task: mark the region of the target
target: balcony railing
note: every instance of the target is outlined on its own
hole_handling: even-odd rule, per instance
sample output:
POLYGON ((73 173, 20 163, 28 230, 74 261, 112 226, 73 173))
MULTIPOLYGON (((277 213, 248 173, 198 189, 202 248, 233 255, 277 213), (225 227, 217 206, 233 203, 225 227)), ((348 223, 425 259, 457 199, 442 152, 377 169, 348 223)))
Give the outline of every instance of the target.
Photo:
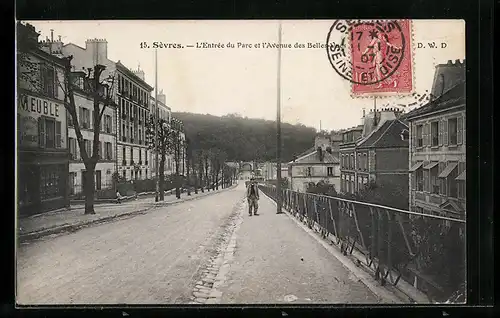
MULTIPOLYGON (((321 234, 323 238, 328 239, 338 246, 343 254, 353 257, 358 264, 363 264, 372 269, 375 277, 382 285, 389 284, 396 286, 402 279, 412 285, 416 284, 417 288, 426 293, 429 298, 436 301, 445 301, 453 294, 460 293, 464 296, 465 276, 465 221, 460 219, 419 213, 373 204, 336 197, 291 191, 283 188, 281 194, 283 208, 321 234)), ((261 185, 260 190, 275 201, 277 196, 277 190, 275 186, 261 185)))

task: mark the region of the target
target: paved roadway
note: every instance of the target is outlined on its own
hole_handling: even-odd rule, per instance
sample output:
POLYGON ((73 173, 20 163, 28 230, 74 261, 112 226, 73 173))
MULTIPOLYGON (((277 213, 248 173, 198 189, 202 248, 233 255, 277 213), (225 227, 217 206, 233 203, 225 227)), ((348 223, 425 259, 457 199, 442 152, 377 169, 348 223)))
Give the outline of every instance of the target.
POLYGON ((18 250, 17 285, 17 303, 22 304, 168 304, 213 303, 375 303, 379 300, 368 288, 348 271, 337 259, 286 215, 276 215, 273 203, 263 195, 260 201, 260 216, 248 217, 244 197, 244 183, 236 188, 177 205, 161 208, 147 214, 83 229, 76 232, 22 244, 18 250))

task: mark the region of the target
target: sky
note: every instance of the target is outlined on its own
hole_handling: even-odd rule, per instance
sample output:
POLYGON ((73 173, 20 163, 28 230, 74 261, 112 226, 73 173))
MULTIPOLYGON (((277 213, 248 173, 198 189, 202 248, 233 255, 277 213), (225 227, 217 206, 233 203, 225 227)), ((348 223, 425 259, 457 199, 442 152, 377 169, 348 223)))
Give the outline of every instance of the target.
MULTIPOLYGON (((120 61, 130 69, 140 68, 145 71, 145 79, 153 88, 155 84, 155 66, 153 42, 181 44, 184 48, 158 48, 158 88, 166 94, 167 103, 174 111, 221 115, 235 113, 252 118, 276 120, 277 98, 278 49, 237 47, 237 43, 252 44, 267 42, 278 43, 279 22, 270 20, 232 21, 185 21, 133 20, 95 21, 22 21, 31 23, 41 33, 40 40, 50 37, 53 28, 55 40, 60 36, 65 45, 70 42, 85 48, 85 40, 95 38, 106 39, 108 43, 108 58, 114 61, 120 61), (230 41, 236 48, 189 48, 198 42, 219 43, 226 45, 230 41), (148 44, 149 48, 140 48, 143 42, 148 44)), ((294 124, 299 123, 312 127, 330 130, 348 128, 360 124, 363 108, 368 110, 373 107, 373 98, 351 98, 350 83, 336 73, 330 64, 325 48, 281 49, 281 115, 283 121, 294 124)), ((412 20, 413 35, 412 48, 415 85, 417 94, 431 89, 435 65, 465 58, 465 22, 461 20, 412 20), (418 42, 425 44, 429 42, 446 42, 446 48, 418 48, 418 42)), ((282 43, 317 43, 324 44, 333 20, 288 20, 282 22, 282 43)), ((377 101, 377 108, 389 103, 410 103, 415 99, 392 97, 377 101)))

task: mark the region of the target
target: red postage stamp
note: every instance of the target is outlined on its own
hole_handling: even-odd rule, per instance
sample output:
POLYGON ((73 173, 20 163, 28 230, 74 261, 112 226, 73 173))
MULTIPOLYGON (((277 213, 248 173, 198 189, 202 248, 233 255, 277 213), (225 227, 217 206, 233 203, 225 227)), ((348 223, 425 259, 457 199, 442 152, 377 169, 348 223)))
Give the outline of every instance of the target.
POLYGON ((384 20, 386 21, 363 22, 352 25, 350 37, 350 42, 352 70, 352 95, 367 95, 374 96, 378 95, 407 94, 412 92, 414 87, 412 61, 411 24, 411 20, 384 20))

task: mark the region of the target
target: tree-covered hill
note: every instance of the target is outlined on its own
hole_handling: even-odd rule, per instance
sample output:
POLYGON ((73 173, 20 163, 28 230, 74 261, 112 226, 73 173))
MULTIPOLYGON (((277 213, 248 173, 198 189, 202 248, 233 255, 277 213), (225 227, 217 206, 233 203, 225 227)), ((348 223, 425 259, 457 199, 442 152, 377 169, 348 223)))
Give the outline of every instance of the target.
MULTIPOLYGON (((274 161, 276 157, 276 122, 260 119, 244 118, 238 115, 228 115, 220 117, 216 116, 181 112, 171 114, 184 122, 185 131, 194 148, 205 149, 219 149, 225 152, 228 161, 274 161)), ((282 161, 286 162, 292 160, 293 156, 299 154, 313 146, 316 132, 314 128, 307 127, 303 125, 294 125, 282 122, 282 161)))

